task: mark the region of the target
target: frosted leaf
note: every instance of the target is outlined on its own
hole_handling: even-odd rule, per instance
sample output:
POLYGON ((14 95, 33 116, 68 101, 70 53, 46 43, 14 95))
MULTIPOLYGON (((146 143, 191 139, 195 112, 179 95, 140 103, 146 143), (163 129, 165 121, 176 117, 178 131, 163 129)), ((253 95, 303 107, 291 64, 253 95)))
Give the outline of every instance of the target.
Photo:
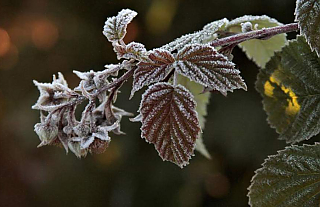
POLYGON ((110 42, 116 42, 123 39, 126 34, 127 25, 128 25, 137 14, 138 13, 134 11, 129 9, 124 9, 120 11, 117 16, 113 17, 110 17, 106 20, 105 25, 103 29, 103 33, 107 38, 110 42))
POLYGON ((104 66, 106 69, 101 73, 113 76, 118 76, 118 71, 122 69, 121 65, 119 64, 109 64, 104 66))
POLYGON ((133 84, 130 99, 134 94, 135 92, 139 90, 145 86, 147 86, 152 83, 158 82, 166 78, 167 76, 171 71, 173 69, 172 64, 175 60, 174 58, 169 51, 164 50, 160 49, 156 49, 152 51, 151 51, 149 55, 149 61, 139 62, 138 67, 135 71, 133 79, 133 84))
POLYGON ((94 139, 94 137, 92 136, 88 136, 90 137, 85 137, 81 139, 80 145, 80 149, 87 149, 90 145, 91 144, 93 143, 94 139))
POLYGON ((215 90, 219 91, 224 94, 228 91, 232 91, 235 89, 247 89, 246 85, 240 75, 240 71, 237 69, 235 69, 235 65, 225 56, 219 53, 212 47, 208 45, 203 45, 196 44, 185 46, 182 50, 178 52, 177 56, 177 60, 174 64, 176 71, 182 75, 188 77, 189 79, 201 84, 210 90, 215 90))
POLYGON ((303 36, 299 36, 296 40, 289 41, 289 44, 283 48, 282 52, 277 52, 273 58, 267 63, 266 68, 260 71, 257 78, 256 87, 262 96, 264 108, 267 113, 269 123, 280 135, 279 139, 285 140, 289 143, 294 143, 308 139, 320 133, 320 59, 315 52, 311 51, 303 36))
POLYGON ((78 124, 77 126, 73 127, 73 129, 74 133, 80 137, 86 137, 88 135, 90 131, 90 127, 84 124, 80 124, 82 123, 78 124))
POLYGON ((300 33, 304 35, 312 49, 312 51, 315 50, 319 58, 320 54, 320 35, 319 37, 320 31, 320 1, 318 0, 297 0, 296 4, 295 15, 295 21, 297 21, 300 29, 300 33))
POLYGON ((53 75, 53 84, 60 84, 66 87, 68 87, 67 81, 65 79, 62 73, 60 72, 58 72, 58 77, 57 79, 55 75, 53 75))
POLYGON ((96 88, 94 79, 95 75, 95 72, 92 70, 91 70, 88 72, 82 72, 74 70, 73 73, 77 75, 81 80, 80 85, 73 89, 76 91, 83 92, 83 91, 82 87, 83 89, 84 87, 85 91, 90 91, 96 88))
POLYGON ((161 49, 164 49, 169 51, 180 50, 186 45, 189 44, 205 44, 217 38, 218 36, 216 32, 223 29, 227 25, 229 21, 225 18, 224 19, 218 20, 205 25, 203 29, 197 32, 191 34, 183 35, 182 37, 178 38, 171 42, 161 47, 161 49))
POLYGON ((148 59, 147 58, 147 52, 144 45, 140 43, 132 42, 125 46, 120 45, 116 43, 114 45, 114 49, 117 54, 117 59, 120 60, 121 58, 128 59, 132 59, 140 61, 148 59))
POLYGON ((68 142, 68 146, 71 151, 79 158, 84 157, 86 157, 88 150, 86 149, 82 149, 81 146, 81 140, 79 139, 73 139, 75 140, 71 140, 68 142))
POLYGON ((61 89, 60 84, 55 83, 55 79, 52 84, 48 83, 40 83, 34 80, 33 82, 37 87, 40 93, 40 95, 36 103, 32 107, 32 109, 34 109, 46 111, 52 111, 61 107, 65 103, 69 100, 70 94, 69 96, 68 91, 62 90, 61 89))
MULTIPOLYGON (((178 74, 177 79, 177 84, 183 85, 184 87, 192 93, 197 104, 196 109, 198 115, 199 121, 202 130, 202 132, 205 127, 205 117, 207 114, 207 106, 209 103, 211 93, 202 93, 203 89, 202 85, 188 79, 188 78, 178 74)), ((195 149, 208 159, 212 158, 211 157, 205 145, 203 140, 202 133, 200 133, 199 137, 196 141, 196 145, 195 149)))
POLYGON ((263 167, 257 170, 251 181, 248 194, 250 207, 268 207, 272 206, 283 207, 291 206, 308 207, 319 206, 320 192, 319 193, 320 185, 320 144, 316 143, 315 145, 292 146, 288 147, 284 150, 279 151, 277 155, 269 156, 262 165, 263 167))
MULTIPOLYGON (((253 60, 258 66, 264 68, 266 64, 274 54, 274 52, 282 50, 280 49, 287 44, 286 34, 280 34, 270 38, 266 40, 260 39, 254 39, 240 43, 239 46, 246 54, 248 58, 253 60)), ((241 33, 243 29, 243 25, 248 25, 250 22, 252 26, 253 24, 255 30, 266 28, 279 26, 283 25, 275 19, 269 17, 265 15, 257 16, 246 15, 235 19, 229 22, 226 30, 235 33, 241 33)))
POLYGON ((141 104, 139 110, 142 116, 141 136, 149 143, 154 144, 157 151, 162 159, 175 163, 182 168, 184 166, 188 164, 189 160, 194 153, 195 143, 201 130, 196 110, 196 104, 191 93, 181 85, 175 86, 168 83, 157 83, 153 85, 143 94, 141 104))
POLYGON ((57 137, 58 133, 58 127, 54 125, 50 125, 38 123, 34 126, 34 130, 37 134, 38 135, 41 142, 38 146, 39 147, 46 145, 48 145, 52 143, 57 137))
POLYGON ((115 123, 114 125, 110 126, 103 127, 99 126, 98 127, 96 132, 92 134, 92 136, 101 140, 108 141, 110 141, 110 137, 108 135, 108 131, 110 131, 116 129, 118 127, 119 123, 115 123))

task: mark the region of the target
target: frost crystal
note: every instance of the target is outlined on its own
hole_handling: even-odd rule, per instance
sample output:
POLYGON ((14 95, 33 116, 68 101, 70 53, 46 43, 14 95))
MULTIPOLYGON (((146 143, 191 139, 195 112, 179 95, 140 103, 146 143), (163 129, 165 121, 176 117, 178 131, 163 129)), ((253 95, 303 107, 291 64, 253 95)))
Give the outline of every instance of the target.
POLYGON ((160 156, 163 160, 171 161, 181 167, 187 165, 189 160, 194 153, 195 143, 201 131, 196 111, 195 110, 196 104, 191 93, 187 89, 180 85, 176 86, 166 83, 158 83, 151 86, 143 95, 139 111, 140 111, 142 117, 141 119, 142 125, 141 129, 142 133, 141 135, 148 143, 153 143, 160 156))
POLYGON ((181 50, 185 45, 190 44, 205 44, 217 38, 217 31, 222 30, 227 25, 229 21, 225 18, 224 19, 218 20, 210 23, 204 26, 203 29, 197 32, 191 34, 183 35, 182 37, 178 38, 171 42, 161 47, 161 49, 169 50, 170 51, 181 50))
POLYGON ((212 46, 195 44, 185 46, 177 55, 177 61, 173 64, 177 72, 202 85, 210 90, 214 90, 219 91, 223 94, 226 94, 227 90, 232 92, 235 89, 247 89, 246 85, 239 74, 241 72, 233 67, 236 66, 223 55, 219 54, 212 46))
POLYGON ((117 16, 113 17, 109 17, 105 23, 105 25, 103 29, 103 33, 107 38, 110 42, 116 42, 122 40, 126 34, 126 30, 127 26, 137 14, 138 13, 134 11, 129 9, 124 9, 120 11, 117 16))

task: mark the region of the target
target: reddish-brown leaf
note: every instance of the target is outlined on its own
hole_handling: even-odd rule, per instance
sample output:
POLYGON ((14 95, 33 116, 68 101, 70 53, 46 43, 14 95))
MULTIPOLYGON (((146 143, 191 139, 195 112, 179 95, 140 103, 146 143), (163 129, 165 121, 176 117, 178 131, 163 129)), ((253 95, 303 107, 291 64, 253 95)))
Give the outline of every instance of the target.
POLYGON ((170 73, 173 68, 172 65, 175 60, 174 58, 169 51, 161 49, 154 49, 149 55, 149 60, 141 62, 138 64, 138 68, 136 69, 134 74, 133 85, 131 93, 131 97, 133 96, 135 92, 139 90, 143 87, 148 85, 152 83, 158 82, 166 78, 166 76, 170 73))
POLYGON ((225 56, 219 53, 212 47, 208 45, 193 44, 185 46, 182 50, 178 52, 176 60, 174 66, 177 72, 202 85, 210 90, 215 90, 219 91, 223 94, 225 94, 229 91, 233 91, 235 89, 247 89, 246 85, 240 75, 240 71, 237 69, 235 69, 235 65, 225 56))
POLYGON ((196 106, 196 102, 194 101, 193 96, 187 89, 180 85, 174 86, 168 83, 158 83, 153 85, 144 93, 139 110, 142 116, 142 125, 141 129, 142 133, 142 138, 146 139, 146 142, 153 143, 160 156, 163 160, 171 161, 181 167, 187 165, 189 160, 194 153, 195 143, 198 136, 201 131, 197 114, 195 110, 196 106))

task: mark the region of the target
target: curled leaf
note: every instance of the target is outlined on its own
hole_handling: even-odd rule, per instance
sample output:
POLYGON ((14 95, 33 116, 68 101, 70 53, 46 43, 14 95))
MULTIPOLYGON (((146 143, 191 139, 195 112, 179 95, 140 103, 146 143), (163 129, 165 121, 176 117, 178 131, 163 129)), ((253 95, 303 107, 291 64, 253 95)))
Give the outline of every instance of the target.
POLYGON ((103 28, 103 33, 107 38, 110 42, 116 42, 122 40, 126 34, 126 32, 127 26, 137 14, 138 13, 134 11, 129 9, 124 9, 120 11, 117 16, 111 17, 109 17, 105 23, 104 30, 103 28))
POLYGON ((189 160, 194 153, 195 143, 201 131, 197 114, 195 110, 196 104, 191 93, 181 85, 175 86, 168 83, 158 83, 151 86, 143 95, 139 111, 142 116, 141 136, 148 142, 154 144, 156 149, 163 160, 171 161, 181 167, 187 165, 189 160))

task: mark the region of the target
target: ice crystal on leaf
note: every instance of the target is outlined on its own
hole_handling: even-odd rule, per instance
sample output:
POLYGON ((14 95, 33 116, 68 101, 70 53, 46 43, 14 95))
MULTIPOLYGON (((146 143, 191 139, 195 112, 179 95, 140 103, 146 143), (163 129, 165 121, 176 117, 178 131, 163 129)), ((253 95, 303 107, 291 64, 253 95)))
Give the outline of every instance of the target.
POLYGON ((215 90, 220 92, 225 95, 228 91, 232 91, 235 89, 247 89, 246 85, 240 75, 240 71, 237 69, 235 69, 235 65, 225 56, 219 53, 212 47, 208 45, 193 44, 185 46, 182 50, 178 52, 177 57, 177 61, 173 64, 177 72, 183 75, 196 82, 201 84, 209 90, 215 90))
POLYGON ((147 52, 144 45, 140 43, 132 42, 125 46, 118 44, 114 44, 114 49, 117 54, 117 58, 120 60, 121 58, 128 59, 133 59, 142 61, 147 59, 147 52))
POLYGON ((142 119, 141 136, 148 142, 154 144, 156 149, 163 160, 171 161, 181 167, 187 165, 189 160, 194 153, 195 143, 201 130, 197 114, 195 110, 196 106, 193 96, 187 89, 180 85, 174 86, 168 83, 158 83, 149 87, 149 88, 143 95, 139 111, 142 119))
POLYGON ((103 28, 103 33, 111 43, 112 42, 122 41, 122 40, 126 34, 126 30, 127 26, 137 14, 138 13, 134 11, 129 9, 124 9, 120 11, 117 16, 113 17, 109 17, 105 23, 104 30, 103 28))
POLYGON ((190 44, 205 44, 217 38, 218 36, 217 32, 220 30, 223 30, 228 23, 229 21, 225 18, 220 20, 214 21, 204 26, 203 29, 197 32, 190 34, 184 35, 165 45, 161 47, 161 49, 165 49, 169 51, 181 50, 185 45, 190 44))
POLYGON ((152 83, 158 82, 161 81, 166 78, 173 68, 172 65, 175 60, 174 58, 169 51, 161 49, 156 49, 152 51, 151 51, 149 55, 149 59, 146 61, 140 62, 134 74, 133 84, 131 93, 131 97, 133 96, 135 92, 141 89, 142 87, 147 86, 152 83))

